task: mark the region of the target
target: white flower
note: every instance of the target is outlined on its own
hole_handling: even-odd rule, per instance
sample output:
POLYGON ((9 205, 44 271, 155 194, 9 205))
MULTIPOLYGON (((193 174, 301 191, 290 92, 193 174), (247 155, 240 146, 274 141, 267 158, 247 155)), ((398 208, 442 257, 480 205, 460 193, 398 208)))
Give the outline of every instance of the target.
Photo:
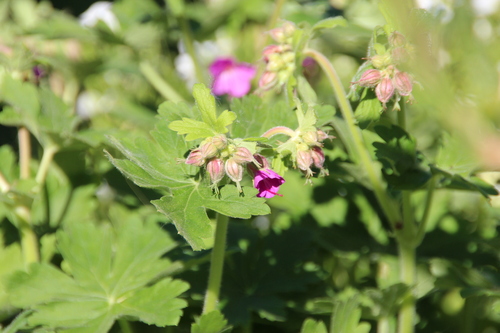
POLYGON ((92 27, 96 25, 99 20, 104 22, 112 31, 116 31, 119 27, 119 23, 115 15, 112 11, 112 2, 103 1, 99 1, 91 5, 85 12, 81 14, 79 19, 80 25, 87 27, 92 27))

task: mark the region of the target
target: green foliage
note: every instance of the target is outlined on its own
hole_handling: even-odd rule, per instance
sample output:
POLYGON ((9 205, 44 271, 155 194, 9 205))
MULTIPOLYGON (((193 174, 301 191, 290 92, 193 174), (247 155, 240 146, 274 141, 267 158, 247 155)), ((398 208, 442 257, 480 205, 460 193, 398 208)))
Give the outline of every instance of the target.
POLYGON ((49 264, 43 263, 32 264, 27 272, 18 272, 10 277, 8 286, 11 299, 15 306, 35 310, 27 318, 28 327, 41 326, 66 332, 107 332, 116 319, 126 316, 157 326, 176 325, 182 313, 181 309, 188 304, 177 297, 189 288, 185 282, 168 278, 155 282, 159 275, 171 265, 170 260, 160 258, 163 254, 177 245, 153 223, 143 224, 139 219, 130 219, 122 222, 116 234, 108 224, 97 227, 89 223, 73 224, 57 233, 58 247, 64 260, 66 273, 49 264))
POLYGON ((213 311, 203 315, 197 319, 196 323, 193 323, 191 327, 191 333, 217 333, 230 332, 231 328, 227 326, 227 321, 222 314, 218 311, 213 311))

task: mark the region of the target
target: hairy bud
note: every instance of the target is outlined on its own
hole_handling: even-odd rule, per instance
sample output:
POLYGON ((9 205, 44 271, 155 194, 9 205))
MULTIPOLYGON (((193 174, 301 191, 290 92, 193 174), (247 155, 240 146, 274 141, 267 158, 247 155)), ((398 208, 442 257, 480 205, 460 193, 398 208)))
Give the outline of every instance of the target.
POLYGON ((212 138, 212 143, 219 151, 222 150, 227 147, 227 138, 225 135, 221 134, 220 134, 213 137, 212 138))
POLYGON ((254 159, 253 155, 250 151, 250 150, 244 147, 238 147, 234 153, 232 158, 238 163, 241 164, 250 162, 254 161, 254 159))
POLYGON ((412 81, 409 75, 405 72, 400 72, 398 71, 395 75, 393 81, 394 86, 395 88, 401 96, 409 96, 412 90, 412 81))
POLYGON ((320 145, 317 131, 310 131, 303 133, 302 136, 301 135, 303 142, 307 144, 309 146, 311 146, 320 145))
POLYGON ((393 47, 400 47, 405 46, 406 42, 406 38, 400 33, 396 31, 395 31, 391 33, 389 37, 389 44, 393 47))
POLYGON ((266 90, 270 89, 275 86, 278 81, 278 74, 275 72, 265 71, 267 72, 264 72, 259 81, 259 88, 266 90))
POLYGON ((224 168, 227 175, 231 180, 238 183, 242 180, 243 176, 243 168, 241 164, 237 163, 235 159, 233 158, 229 158, 225 163, 224 168))
POLYGON ((207 162, 206 169, 210 176, 211 182, 214 184, 218 183, 224 177, 225 173, 224 167, 224 163, 221 158, 216 158, 207 162))
POLYGON ((282 27, 277 27, 279 28, 275 28, 269 31, 269 33, 272 39, 279 43, 285 43, 287 38, 287 37, 285 34, 284 28, 282 27))
POLYGON ((310 169, 310 167, 313 163, 312 155, 310 150, 299 150, 298 152, 297 150, 297 155, 296 162, 297 160, 297 165, 301 170, 306 171, 310 169))
POLYGON ((319 169, 322 169, 325 161, 325 156, 323 151, 321 147, 313 147, 311 151, 311 154, 314 166, 319 169))
POLYGON ((390 100, 394 93, 394 86, 391 79, 388 77, 384 77, 375 89, 375 91, 376 95, 380 102, 382 102, 384 105, 390 100))
POLYGON ((391 58, 389 54, 385 54, 383 55, 376 55, 370 58, 371 61, 374 67, 377 69, 383 68, 389 66, 391 62, 391 58))
POLYGON ((193 149, 189 154, 185 162, 187 164, 194 165, 199 167, 203 166, 205 162, 205 158, 203 157, 201 152, 200 149, 193 149))
POLYGON ((363 87, 368 87, 372 88, 376 86, 381 80, 382 76, 380 70, 374 69, 368 69, 368 70, 364 72, 359 80, 353 83, 356 83, 363 87))

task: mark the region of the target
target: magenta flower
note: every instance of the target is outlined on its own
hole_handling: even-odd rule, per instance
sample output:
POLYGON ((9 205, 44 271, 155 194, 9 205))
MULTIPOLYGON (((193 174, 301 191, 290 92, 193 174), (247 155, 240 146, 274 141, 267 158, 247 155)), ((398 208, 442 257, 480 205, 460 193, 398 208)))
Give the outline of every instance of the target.
POLYGON ((281 176, 272 170, 268 168, 262 169, 251 169, 254 176, 253 184, 256 189, 260 190, 256 197, 271 198, 277 195, 282 196, 276 192, 278 192, 279 188, 285 181, 281 176))
POLYGON ((232 97, 241 97, 247 94, 251 88, 251 81, 257 73, 255 67, 247 63, 237 63, 233 58, 218 58, 209 66, 209 70, 214 78, 212 89, 212 92, 216 95, 222 95, 227 94, 232 97))

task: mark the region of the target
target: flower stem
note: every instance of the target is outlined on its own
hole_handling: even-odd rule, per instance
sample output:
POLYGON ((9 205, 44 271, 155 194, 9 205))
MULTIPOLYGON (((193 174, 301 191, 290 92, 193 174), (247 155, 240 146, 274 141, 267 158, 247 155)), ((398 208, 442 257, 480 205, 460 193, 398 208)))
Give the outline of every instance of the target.
POLYGON ((18 229, 20 234, 21 240, 21 245, 24 263, 27 267, 30 263, 38 262, 40 258, 39 254, 38 243, 38 239, 31 226, 31 213, 29 209, 25 206, 19 206, 15 208, 15 213, 18 218, 18 229))
POLYGON ((274 136, 275 135, 282 134, 292 137, 296 135, 296 132, 293 130, 285 126, 278 126, 270 129, 263 134, 262 133, 261 137, 270 138, 274 136))
POLYGON ((59 148, 58 146, 54 145, 50 145, 45 148, 36 177, 36 180, 37 184, 41 186, 45 181, 48 171, 50 165, 52 161, 54 156, 57 152, 59 148))
POLYGON ((429 217, 430 212, 433 201, 433 196, 436 185, 436 178, 434 175, 429 181, 427 194, 424 211, 423 215, 417 230, 414 242, 416 246, 420 245, 425 235, 427 222, 429 217))
POLYGON ((133 333, 133 331, 132 326, 131 326, 129 321, 123 319, 119 319, 118 322, 122 333, 133 333))
POLYGON ((175 103, 180 102, 185 100, 157 73, 149 62, 144 61, 139 64, 142 73, 154 88, 166 99, 175 103))
POLYGON ((398 243, 400 277, 400 281, 408 286, 410 290, 403 302, 399 311, 398 324, 398 333, 414 333, 415 313, 415 298, 412 291, 415 285, 416 269, 416 252, 413 244, 406 244, 400 241, 398 243))
POLYGON ((222 278, 225 253, 227 231, 229 218, 227 216, 217 213, 215 233, 214 244, 212 251, 209 275, 207 291, 205 297, 203 310, 202 314, 205 314, 217 309, 222 278))
POLYGON ((30 168, 31 150, 31 146, 30 133, 26 127, 20 127, 18 130, 19 149, 20 159, 20 179, 26 179, 30 177, 30 168))
POLYGON ((195 73, 197 79, 199 83, 204 83, 204 77, 200 67, 199 60, 196 53, 194 46, 193 39, 188 24, 187 20, 182 15, 177 18, 179 23, 181 27, 184 43, 187 52, 192 59, 194 65, 195 73))
POLYGON ((344 89, 342 83, 335 70, 328 59, 318 51, 306 48, 303 52, 304 56, 308 56, 314 59, 321 67, 327 76, 334 91, 343 117, 347 125, 348 130, 347 133, 353 141, 353 150, 350 155, 359 160, 364 167, 367 173, 374 192, 380 205, 393 228, 395 229, 397 224, 401 222, 401 215, 396 205, 386 192, 386 186, 382 178, 379 170, 377 170, 369 154, 368 149, 363 139, 361 131, 356 125, 354 113, 348 100, 344 89))
POLYGON ((1 171, 0 172, 0 192, 5 193, 9 192, 11 185, 10 184, 1 171))

